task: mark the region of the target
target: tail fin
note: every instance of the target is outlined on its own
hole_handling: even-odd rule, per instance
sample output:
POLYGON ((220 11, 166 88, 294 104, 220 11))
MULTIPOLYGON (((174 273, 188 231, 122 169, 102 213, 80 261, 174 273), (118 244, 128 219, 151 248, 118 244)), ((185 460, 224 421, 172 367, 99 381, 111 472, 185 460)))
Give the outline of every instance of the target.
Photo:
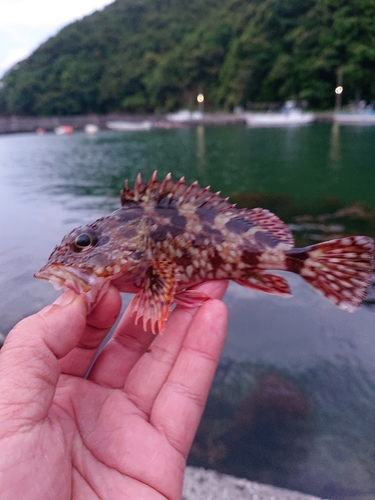
POLYGON ((340 308, 348 312, 353 312, 359 308, 370 284, 374 262, 374 242, 371 238, 363 236, 351 236, 322 243, 301 249, 294 249, 287 252, 287 269, 301 275, 311 285, 340 308))

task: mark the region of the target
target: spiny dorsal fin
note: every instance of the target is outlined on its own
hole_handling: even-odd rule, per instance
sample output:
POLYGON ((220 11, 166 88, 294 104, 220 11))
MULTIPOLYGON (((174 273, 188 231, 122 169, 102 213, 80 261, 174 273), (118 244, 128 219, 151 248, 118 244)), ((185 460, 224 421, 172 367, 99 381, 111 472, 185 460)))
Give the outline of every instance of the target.
POLYGON ((157 205, 165 207, 170 207, 180 206, 186 203, 192 204, 196 207, 214 208, 219 211, 235 208, 235 205, 228 203, 228 198, 221 198, 218 193, 212 193, 209 189, 209 185, 205 188, 201 188, 196 181, 189 185, 185 181, 184 176, 177 182, 173 181, 170 173, 168 173, 162 182, 157 180, 157 171, 155 171, 147 184, 142 181, 141 173, 137 175, 134 190, 130 190, 127 179, 124 184, 124 188, 121 193, 121 202, 123 206, 129 205, 135 202, 143 205, 148 204, 157 205))

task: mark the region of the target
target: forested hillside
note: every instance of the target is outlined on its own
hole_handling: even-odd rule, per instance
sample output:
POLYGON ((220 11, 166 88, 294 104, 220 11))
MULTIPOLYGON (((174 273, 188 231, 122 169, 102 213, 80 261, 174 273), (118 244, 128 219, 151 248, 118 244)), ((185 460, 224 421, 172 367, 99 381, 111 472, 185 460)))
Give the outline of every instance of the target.
POLYGON ((306 99, 312 108, 326 109, 333 106, 337 71, 342 70, 344 85, 344 101, 358 97, 370 100, 375 98, 375 0, 118 0, 104 9, 68 26, 37 49, 29 58, 12 68, 3 78, 0 93, 0 114, 39 115, 126 112, 161 112, 192 106, 198 89, 204 90, 207 110, 231 109, 235 106, 246 106, 248 102, 281 101, 292 98, 306 99))

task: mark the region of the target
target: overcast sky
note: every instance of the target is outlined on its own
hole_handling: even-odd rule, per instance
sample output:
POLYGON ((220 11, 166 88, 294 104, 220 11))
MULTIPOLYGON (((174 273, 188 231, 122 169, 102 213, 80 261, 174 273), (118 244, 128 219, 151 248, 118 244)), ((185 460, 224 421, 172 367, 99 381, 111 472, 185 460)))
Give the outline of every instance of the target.
POLYGON ((62 27, 95 11, 113 2, 115 0, 65 0, 61 1, 47 0, 0 0, 0 78, 12 65, 28 56, 43 42, 58 32, 62 27))

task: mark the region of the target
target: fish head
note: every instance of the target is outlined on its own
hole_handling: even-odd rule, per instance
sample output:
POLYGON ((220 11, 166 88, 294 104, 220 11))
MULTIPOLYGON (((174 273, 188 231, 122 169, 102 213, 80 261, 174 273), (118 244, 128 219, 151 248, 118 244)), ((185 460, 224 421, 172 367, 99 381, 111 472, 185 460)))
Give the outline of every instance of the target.
POLYGON ((147 252, 147 236, 142 218, 132 217, 136 214, 122 214, 120 209, 109 216, 101 218, 92 224, 76 228, 64 237, 59 245, 55 247, 47 262, 34 276, 51 282, 56 289, 69 289, 84 296, 89 310, 95 306, 106 291, 112 281, 120 278, 124 282, 128 282, 131 290, 133 281, 142 270, 147 252))

